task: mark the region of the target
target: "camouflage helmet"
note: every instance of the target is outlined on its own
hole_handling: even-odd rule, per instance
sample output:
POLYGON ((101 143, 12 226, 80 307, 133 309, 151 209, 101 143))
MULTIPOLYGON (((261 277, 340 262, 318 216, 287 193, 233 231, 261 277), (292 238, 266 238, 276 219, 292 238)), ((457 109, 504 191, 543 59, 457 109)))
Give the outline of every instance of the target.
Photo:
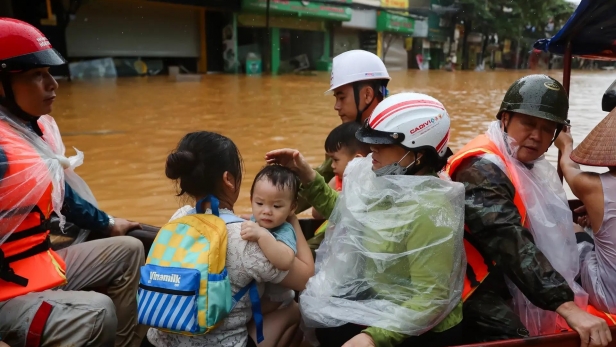
POLYGON ((502 102, 497 118, 500 119, 503 112, 514 112, 545 119, 555 122, 566 126, 567 122, 569 103, 567 94, 560 82, 546 75, 534 74, 522 78, 513 83, 506 93, 502 102))

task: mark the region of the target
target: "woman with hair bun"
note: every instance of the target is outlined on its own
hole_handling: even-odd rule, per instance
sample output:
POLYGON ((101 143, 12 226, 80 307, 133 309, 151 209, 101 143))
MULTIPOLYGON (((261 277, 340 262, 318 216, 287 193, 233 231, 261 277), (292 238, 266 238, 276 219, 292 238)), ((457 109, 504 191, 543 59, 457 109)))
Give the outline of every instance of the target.
MULTIPOLYGON (((177 182, 179 190, 178 196, 188 195, 193 201, 193 206, 186 206, 180 209, 173 215, 172 220, 193 212, 194 203, 209 195, 215 196, 219 201, 219 214, 233 214, 233 207, 239 196, 243 168, 241 156, 235 144, 228 138, 217 133, 202 131, 187 134, 180 142, 177 148, 167 157, 165 176, 177 182)), ((249 242, 241 239, 241 223, 227 224, 228 238, 226 265, 233 293, 237 292, 255 279, 261 287, 264 282, 278 283, 287 288, 299 291, 303 290, 308 280, 314 274, 314 264, 310 250, 302 233, 297 233, 297 258, 288 272, 276 269, 267 259, 256 242, 249 242)), ((197 336, 187 336, 167 333, 153 328, 148 331, 148 340, 157 347, 170 346, 179 347, 202 346, 256 346, 254 328, 249 335, 247 325, 251 318, 251 305, 248 296, 244 296, 217 329, 205 335, 197 336)), ((296 334, 300 316, 298 306, 295 302, 288 306, 264 316, 264 340, 259 346, 290 346, 296 334)), ((207 213, 212 213, 208 202, 203 204, 203 210, 207 213)))

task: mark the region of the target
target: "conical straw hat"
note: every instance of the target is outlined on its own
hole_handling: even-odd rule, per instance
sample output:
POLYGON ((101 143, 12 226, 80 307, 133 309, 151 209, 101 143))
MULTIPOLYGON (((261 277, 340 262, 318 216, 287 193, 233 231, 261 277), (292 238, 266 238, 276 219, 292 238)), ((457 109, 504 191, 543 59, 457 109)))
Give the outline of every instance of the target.
POLYGON ((607 115, 573 151, 570 157, 573 161, 582 165, 608 167, 609 166, 616 166, 616 109, 615 109, 607 115))

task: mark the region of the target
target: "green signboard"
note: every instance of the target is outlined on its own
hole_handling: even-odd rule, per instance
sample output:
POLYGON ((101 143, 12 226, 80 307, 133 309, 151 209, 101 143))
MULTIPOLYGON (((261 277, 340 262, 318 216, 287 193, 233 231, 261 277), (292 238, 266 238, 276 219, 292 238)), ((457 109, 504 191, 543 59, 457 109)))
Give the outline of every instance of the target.
MULTIPOLYGON (((277 14, 292 14, 301 17, 306 17, 342 21, 350 21, 352 12, 350 6, 353 0, 337 0, 331 1, 342 5, 339 6, 327 3, 295 0, 270 0, 270 13, 277 14)), ((264 12, 267 7, 267 0, 242 0, 242 11, 264 12)))
POLYGON ((429 41, 434 42, 446 42, 448 37, 451 37, 453 30, 449 25, 450 21, 446 20, 440 16, 436 14, 430 14, 428 18, 428 24, 429 28, 428 33, 428 37, 429 41))
POLYGON ((377 17, 377 31, 382 32, 390 32, 402 34, 407 35, 411 35, 414 33, 415 21, 414 19, 384 11, 379 11, 377 17))

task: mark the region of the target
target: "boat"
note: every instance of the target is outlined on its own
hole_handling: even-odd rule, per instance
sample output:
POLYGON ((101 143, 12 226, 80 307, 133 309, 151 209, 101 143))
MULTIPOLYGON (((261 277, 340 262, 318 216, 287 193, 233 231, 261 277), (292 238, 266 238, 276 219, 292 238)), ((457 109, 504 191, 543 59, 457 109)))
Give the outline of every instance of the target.
MULTIPOLYGON (((610 0, 582 0, 574 13, 563 27, 554 37, 537 41, 534 47, 539 50, 564 56, 563 87, 570 93, 571 62, 573 56, 589 59, 610 60, 616 60, 616 15, 616 1, 610 0)), ((526 346, 561 347, 580 347, 580 340, 578 334, 574 332, 564 332, 557 334, 527 338, 466 345, 460 345, 460 347, 517 347, 526 346)), ((52 235, 53 248, 59 248, 66 247, 77 241, 90 240, 107 237, 101 234, 89 233, 74 225, 67 225, 63 233, 57 233, 52 235)), ((142 224, 142 228, 127 234, 138 239, 143 243, 147 254, 159 229, 155 226, 142 224)), ((304 234, 307 239, 311 238, 318 227, 322 224, 324 220, 306 219, 301 219, 300 224, 304 234)), ((608 112, 616 107, 616 81, 606 92, 603 99, 603 110, 608 112)), ((569 204, 572 211, 581 206, 581 202, 577 200, 570 200, 569 204)), ((609 346, 616 347, 616 326, 611 328, 613 341, 609 346)), ((141 346, 152 346, 145 338, 141 346)), ((93 288, 99 291, 104 292, 104 288, 93 288)), ((573 211, 574 221, 578 216, 573 211)))

